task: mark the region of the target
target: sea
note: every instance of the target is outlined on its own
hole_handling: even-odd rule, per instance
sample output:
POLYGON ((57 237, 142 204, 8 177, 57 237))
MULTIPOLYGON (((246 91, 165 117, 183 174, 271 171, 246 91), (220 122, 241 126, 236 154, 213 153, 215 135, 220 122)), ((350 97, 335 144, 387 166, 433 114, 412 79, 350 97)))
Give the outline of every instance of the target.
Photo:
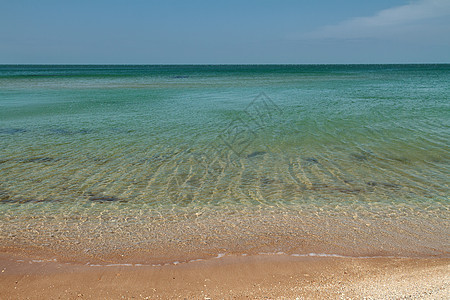
POLYGON ((450 89, 450 64, 403 64, 399 65, 0 65, 0 247, 35 250, 86 262, 176 263, 227 255, 280 254, 303 256, 381 257, 449 257, 450 89))

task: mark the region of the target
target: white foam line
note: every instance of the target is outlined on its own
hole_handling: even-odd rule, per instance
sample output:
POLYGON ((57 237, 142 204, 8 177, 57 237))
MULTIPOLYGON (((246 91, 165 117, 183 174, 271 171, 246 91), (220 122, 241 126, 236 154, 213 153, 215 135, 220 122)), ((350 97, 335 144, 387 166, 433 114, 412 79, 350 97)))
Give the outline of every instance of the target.
POLYGON ((281 252, 261 252, 257 254, 259 255, 286 255, 286 253, 279 251, 281 252))
POLYGON ((347 258, 361 258, 365 259, 370 258, 406 258, 408 257, 398 256, 348 256, 336 254, 318 253, 309 253, 307 254, 291 254, 291 256, 298 257, 328 257, 347 258))
MULTIPOLYGON (((194 262, 205 261, 205 259, 204 259, 198 258, 200 259, 193 259, 186 262, 175 261, 162 264, 153 264, 149 265, 139 264, 131 264, 127 263, 123 264, 107 264, 103 265, 99 264, 92 264, 88 262, 86 265, 93 267, 113 267, 120 266, 131 267, 135 266, 139 267, 146 266, 159 267, 163 266, 176 265, 189 263, 194 262)), ((222 258, 227 254, 225 253, 220 253, 215 257, 213 258, 217 259, 222 258)))
POLYGON ((94 264, 88 263, 85 265, 92 267, 135 267, 152 266, 156 266, 158 265, 153 265, 135 264, 131 264, 127 263, 121 264, 104 264, 106 265, 98 264, 94 264))
POLYGON ((130 267, 134 265, 132 264, 108 264, 104 266, 109 267, 123 266, 130 267))
POLYGON ((310 253, 306 254, 291 254, 291 256, 298 257, 335 257, 346 258, 350 258, 350 256, 344 256, 336 254, 332 254, 318 253, 310 253))
MULTIPOLYGON (((345 258, 357 259, 361 258, 363 259, 376 258, 407 258, 409 257, 397 256, 349 256, 337 254, 322 253, 290 254, 280 251, 278 252, 261 252, 257 255, 285 255, 295 257, 322 257, 345 258)), ((205 261, 208 259, 194 259, 187 261, 183 262, 177 261, 170 262, 157 264, 133 264, 129 263, 117 264, 108 264, 104 265, 87 263, 86 265, 94 267, 118 267, 116 266, 125 267, 158 267, 184 264, 194 262, 205 261)), ((224 257, 228 254, 224 253, 220 253, 212 259, 219 259, 224 257)), ((247 256, 250 254, 244 253, 240 256, 247 256)))
MULTIPOLYGON (((261 252, 257 254, 260 255, 288 255, 296 257, 325 257, 346 258, 395 258, 407 258, 409 257, 397 256, 349 256, 337 254, 319 253, 294 254, 289 254, 279 251, 281 252, 261 252)), ((246 256, 249 254, 242 254, 242 256, 246 256)))
MULTIPOLYGON (((58 260, 55 258, 53 259, 46 259, 42 260, 36 259, 29 261, 29 263, 38 263, 51 262, 55 262, 58 260)), ((23 262, 23 260, 17 260, 18 262, 21 261, 23 262)))

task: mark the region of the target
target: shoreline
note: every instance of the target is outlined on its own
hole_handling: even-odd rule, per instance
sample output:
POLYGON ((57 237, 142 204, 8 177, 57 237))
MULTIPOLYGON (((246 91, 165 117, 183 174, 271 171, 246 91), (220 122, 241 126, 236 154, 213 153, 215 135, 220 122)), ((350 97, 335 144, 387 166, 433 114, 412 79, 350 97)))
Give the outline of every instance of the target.
POLYGON ((173 215, 173 219, 155 218, 150 215, 140 214, 132 220, 128 215, 119 216, 117 213, 109 218, 71 219, 63 215, 35 215, 28 218, 6 218, 0 224, 3 233, 0 237, 0 252, 21 253, 26 256, 42 255, 68 262, 100 264, 162 264, 178 261, 187 261, 212 258, 223 254, 230 255, 258 255, 264 253, 283 253, 289 255, 306 256, 310 254, 349 257, 403 257, 420 258, 424 257, 447 258, 449 253, 446 230, 448 221, 438 218, 427 218, 425 213, 410 210, 406 213, 398 211, 396 216, 380 214, 375 218, 372 214, 355 216, 347 214, 338 215, 334 213, 319 211, 315 214, 303 211, 265 211, 243 212, 227 215, 213 209, 204 211, 199 215, 173 215), (413 211, 417 215, 411 218, 413 211))
POLYGON ((205 299, 282 298, 293 299, 338 298, 355 298, 371 297, 375 299, 404 297, 436 299, 446 299, 450 294, 450 258, 357 258, 306 256, 301 257, 282 254, 253 255, 245 256, 227 255, 217 258, 159 266, 91 266, 79 263, 72 263, 51 259, 46 259, 38 255, 33 256, 3 251, 0 255, 0 294, 9 299, 36 299, 44 297, 51 299, 60 297, 67 299, 131 298, 142 299, 174 298, 205 299))

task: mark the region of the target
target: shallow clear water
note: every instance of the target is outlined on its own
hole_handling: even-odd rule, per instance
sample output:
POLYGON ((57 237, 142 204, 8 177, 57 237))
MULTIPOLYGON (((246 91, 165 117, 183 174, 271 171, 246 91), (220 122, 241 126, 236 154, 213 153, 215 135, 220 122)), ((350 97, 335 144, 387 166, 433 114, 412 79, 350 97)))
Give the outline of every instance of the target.
MULTIPOLYGON (((378 234, 373 244, 394 244, 399 232, 406 231, 405 238, 417 242, 416 253, 437 255, 448 254, 448 230, 450 141, 450 65, 322 65, 318 66, 0 66, 0 223, 2 242, 25 244, 30 240, 42 245, 57 246, 49 237, 59 228, 57 238, 84 245, 91 235, 90 246, 99 249, 112 246, 106 242, 114 241, 114 247, 127 248, 146 241, 151 246, 153 237, 142 228, 147 226, 185 242, 194 231, 179 232, 177 228, 201 221, 205 227, 195 229, 201 240, 221 239, 258 240, 263 235, 284 236, 288 226, 296 227, 290 246, 274 242, 270 250, 293 247, 300 252, 308 247, 300 245, 298 241, 316 236, 319 242, 343 230, 350 241, 362 233, 351 234, 348 228, 366 226, 368 221, 378 225, 367 236, 378 234), (384 223, 389 225, 389 238, 379 233, 384 223), (232 229, 238 222, 244 222, 242 234, 232 229), (227 224, 213 232, 219 217, 227 224), (419 243, 414 235, 423 236, 428 233, 427 239, 419 243), (34 235, 24 227, 40 227, 34 235), (399 217, 409 221, 409 225, 400 225, 399 217), (322 223, 333 222, 334 231, 322 223), (346 228, 347 217, 355 223, 346 228), (110 237, 100 237, 106 231, 111 231, 110 237), (110 228, 121 228, 123 236, 110 228), (282 215, 296 218, 283 221, 282 215), (253 236, 249 228, 259 228, 253 236), (266 218, 275 217, 268 226, 266 218)), ((322 251, 346 252, 354 246, 327 247, 322 251)), ((377 247, 357 252, 361 254, 373 251, 377 247)), ((400 244, 395 246, 401 250, 386 253, 402 253, 400 244)))

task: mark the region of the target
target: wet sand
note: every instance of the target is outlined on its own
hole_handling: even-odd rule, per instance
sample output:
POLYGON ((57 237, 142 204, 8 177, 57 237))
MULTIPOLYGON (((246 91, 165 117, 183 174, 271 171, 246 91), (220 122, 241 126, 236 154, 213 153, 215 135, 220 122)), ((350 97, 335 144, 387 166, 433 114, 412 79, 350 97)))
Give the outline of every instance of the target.
POLYGON ((295 257, 287 255, 259 255, 245 256, 231 255, 199 261, 161 266, 89 266, 85 264, 49 259, 4 249, 0 254, 0 294, 2 299, 170 299, 178 298, 187 299, 328 299, 366 298, 371 299, 401 298, 424 299, 450 299, 450 258, 347 258, 325 257, 295 257))
POLYGON ((315 216, 305 213, 247 212, 225 215, 216 210, 185 219, 176 214, 172 220, 158 219, 142 214, 140 222, 130 222, 127 216, 85 220, 76 219, 71 223, 67 219, 50 216, 36 216, 0 223, 0 299, 256 299, 399 299, 450 299, 450 262, 448 247, 447 220, 437 218, 427 218, 418 211, 397 214, 393 216, 380 214, 375 217, 359 214, 357 219, 352 215, 324 212, 315 216))

